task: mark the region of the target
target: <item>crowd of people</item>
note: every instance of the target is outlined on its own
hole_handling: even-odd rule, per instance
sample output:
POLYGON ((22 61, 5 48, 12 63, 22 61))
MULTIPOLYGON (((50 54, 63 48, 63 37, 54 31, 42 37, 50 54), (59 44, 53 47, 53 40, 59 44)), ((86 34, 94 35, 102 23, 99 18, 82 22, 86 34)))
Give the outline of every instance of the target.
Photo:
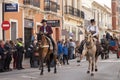
POLYGON ((19 40, 18 38, 16 42, 7 40, 5 43, 3 40, 0 40, 0 72, 2 72, 11 71, 12 69, 11 70, 10 65, 13 58, 13 67, 14 69, 18 69, 19 70, 24 69, 22 65, 23 55, 24 51, 25 51, 22 43, 22 39, 20 37, 19 40))

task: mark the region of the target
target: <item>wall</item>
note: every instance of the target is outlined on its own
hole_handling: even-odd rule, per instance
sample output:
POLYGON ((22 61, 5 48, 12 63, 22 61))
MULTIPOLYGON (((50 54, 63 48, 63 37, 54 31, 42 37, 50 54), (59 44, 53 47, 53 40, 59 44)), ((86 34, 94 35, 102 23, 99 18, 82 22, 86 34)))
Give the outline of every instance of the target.
MULTIPOLYGON (((2 2, 0 2, 0 25, 2 24, 2 2)), ((0 28, 0 40, 2 40, 2 30, 1 25, 0 28)))

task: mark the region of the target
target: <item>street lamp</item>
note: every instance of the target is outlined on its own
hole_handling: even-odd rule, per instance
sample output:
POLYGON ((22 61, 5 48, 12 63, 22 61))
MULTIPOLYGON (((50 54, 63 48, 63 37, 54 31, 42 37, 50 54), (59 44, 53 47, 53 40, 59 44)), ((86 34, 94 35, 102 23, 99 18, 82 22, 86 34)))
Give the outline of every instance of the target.
MULTIPOLYGON (((5 6, 4 8, 5 0, 3 0, 2 5, 2 23, 4 20, 4 12, 5 6)), ((2 32, 3 40, 5 40, 5 32, 2 28, 2 32)))

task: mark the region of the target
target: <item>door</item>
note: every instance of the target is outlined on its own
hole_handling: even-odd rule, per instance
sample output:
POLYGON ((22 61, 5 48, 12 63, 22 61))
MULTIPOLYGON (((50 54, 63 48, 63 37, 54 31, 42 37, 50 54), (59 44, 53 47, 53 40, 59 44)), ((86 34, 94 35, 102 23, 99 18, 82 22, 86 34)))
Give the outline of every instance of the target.
POLYGON ((31 42, 32 32, 33 29, 31 28, 25 28, 24 31, 25 29, 24 33, 25 45, 26 50, 29 46, 31 42))
POLYGON ((16 37, 17 39, 16 34, 16 29, 17 23, 15 22, 11 22, 11 39, 12 41, 16 41, 16 37))

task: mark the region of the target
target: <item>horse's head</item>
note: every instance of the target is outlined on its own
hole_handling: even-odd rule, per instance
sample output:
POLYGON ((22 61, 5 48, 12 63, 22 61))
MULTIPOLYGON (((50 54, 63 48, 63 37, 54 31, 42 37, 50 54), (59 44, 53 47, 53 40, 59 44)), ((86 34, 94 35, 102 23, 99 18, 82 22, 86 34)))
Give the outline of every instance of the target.
POLYGON ((93 39, 93 37, 91 33, 86 33, 85 36, 86 44, 89 45, 90 44, 92 39, 93 39))

